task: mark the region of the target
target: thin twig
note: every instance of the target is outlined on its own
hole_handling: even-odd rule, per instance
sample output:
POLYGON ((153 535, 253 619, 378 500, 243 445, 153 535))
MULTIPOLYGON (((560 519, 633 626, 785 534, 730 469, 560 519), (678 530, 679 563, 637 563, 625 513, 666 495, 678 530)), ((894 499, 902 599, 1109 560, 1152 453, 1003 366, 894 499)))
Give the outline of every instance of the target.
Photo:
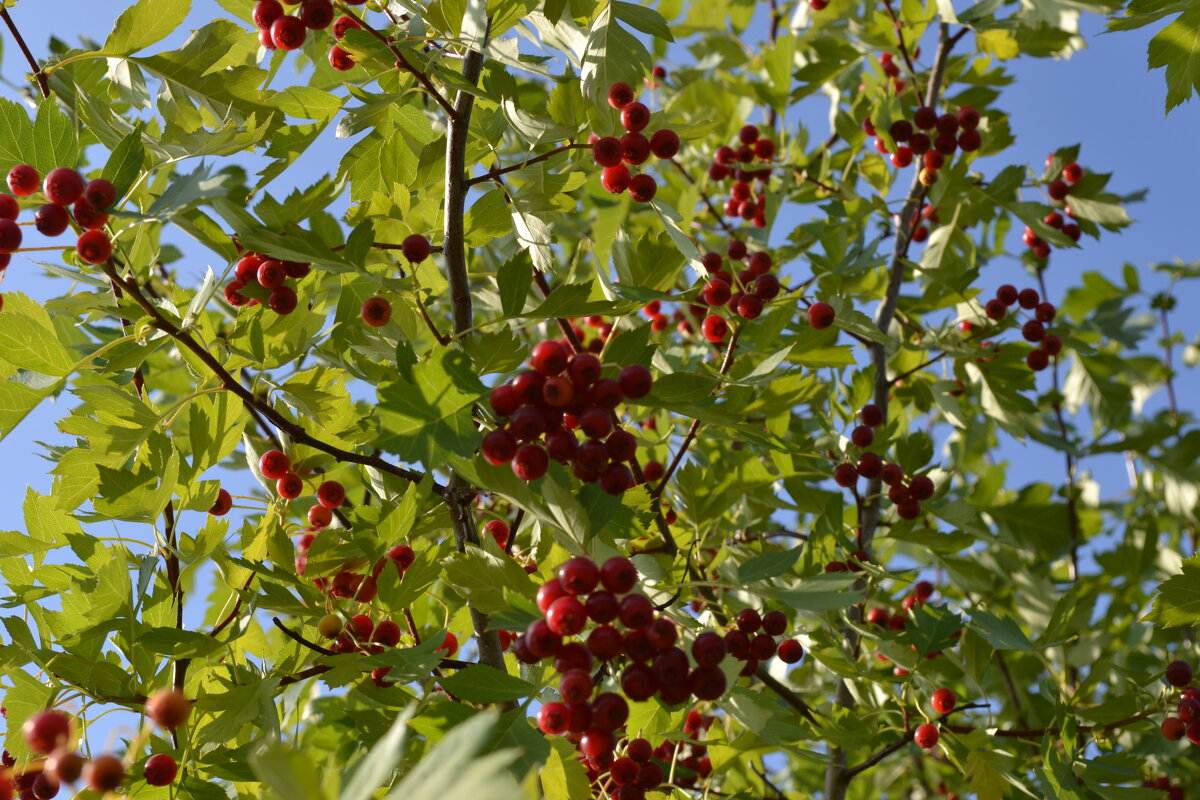
POLYGON ((42 68, 40 67, 9 14, 6 6, 0 5, 0 14, 30 66, 43 98, 47 98, 51 95, 48 80, 42 68))
POLYGON ((436 88, 427 74, 423 71, 413 66, 395 43, 367 23, 364 17, 359 15, 344 4, 338 3, 339 10, 355 19, 363 29, 387 47, 395 59, 397 67, 412 74, 418 82, 445 111, 450 119, 455 119, 458 111, 436 88))
MULTIPOLYGON (((287 434, 294 442, 312 447, 330 455, 339 461, 356 463, 372 467, 415 483, 424 479, 425 474, 390 463, 376 455, 366 455, 344 450, 314 437, 297 424, 285 417, 272 406, 258 398, 222 366, 207 348, 164 316, 160 310, 147 300, 135 278, 121 279, 110 262, 100 265, 106 274, 127 292, 154 321, 155 327, 167 334, 191 352, 222 381, 222 385, 245 403, 254 407, 277 428, 287 434)), ((430 490, 439 495, 445 494, 445 487, 433 482, 430 490)))
MULTIPOLYGON (((465 91, 458 91, 447 127, 445 166, 444 236, 443 253, 451 300, 454 335, 460 335, 473 328, 473 309, 465 246, 464 223, 467 191, 466 160, 467 142, 474 101, 473 95, 465 91)), ((473 524, 471 508, 478 491, 451 469, 445 496, 458 552, 464 552, 467 544, 479 545, 478 532, 473 524)), ((470 611, 481 662, 501 672, 507 672, 497 631, 491 628, 490 617, 471 605, 470 611)), ((484 59, 481 51, 469 50, 464 58, 462 76, 467 83, 474 85, 479 80, 484 59)))
POLYGON ((278 617, 273 617, 272 620, 274 625, 290 638, 307 648, 322 655, 330 656, 337 655, 336 651, 330 650, 307 639, 300 634, 290 629, 285 625, 281 621, 278 617))
POLYGON ((523 169, 531 165, 548 160, 553 156, 572 149, 592 149, 591 145, 586 144, 568 143, 526 160, 520 163, 501 168, 495 168, 481 175, 466 180, 467 187, 472 186, 495 179, 502 175, 523 169))

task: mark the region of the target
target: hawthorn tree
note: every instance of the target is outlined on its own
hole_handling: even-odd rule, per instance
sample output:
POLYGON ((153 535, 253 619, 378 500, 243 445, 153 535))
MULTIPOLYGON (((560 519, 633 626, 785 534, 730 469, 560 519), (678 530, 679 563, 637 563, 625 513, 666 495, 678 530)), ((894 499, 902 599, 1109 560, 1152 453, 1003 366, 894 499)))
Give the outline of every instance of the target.
MULTIPOLYGON (((1195 554, 1200 429, 1174 394, 1173 292, 1144 292, 1137 268, 1116 272, 1096 243, 1130 224, 1105 172, 1066 142, 1038 166, 1004 160, 1020 122, 1003 111, 1010 58, 1062 56, 1079 47, 1078 12, 1109 14, 1114 30, 1170 19, 1150 44, 1150 67, 1166 67, 1168 108, 1187 100, 1196 82, 1196 4, 1093 2, 670 2, 471 0, 465 2, 221 0, 225 11, 172 50, 155 49, 185 21, 188 2, 141 0, 122 11, 105 42, 30 48, 6 7, 0 15, 31 67, 25 102, 2 100, 0 259, 18 276, 40 264, 66 292, 45 304, 8 291, 0 312, 0 431, 7 436, 37 404, 59 397, 61 444, 47 445, 53 491, 26 493, 22 531, 3 533, 5 762, 0 798, 120 792, 141 798, 601 798, 1184 797, 1200 773, 1200 694, 1192 626, 1200 621, 1200 560, 1195 554), (1046 290, 1058 250, 1092 247, 1104 271, 1080 274, 1066 293, 1046 290), (994 453, 1015 438, 1060 466, 1056 483, 1033 481, 994 453), (1125 455, 1130 487, 1102 497, 1085 464, 1108 453, 1125 455), (297 182, 301 155, 336 146, 335 171, 297 182), (795 106, 818 92, 830 98, 828 123, 801 123, 795 106), (1026 268, 1020 285, 999 284, 986 266, 1015 258, 1026 268), (182 256, 181 234, 214 266, 182 256)), ((1161 265, 1172 282, 1196 279, 1196 265, 1161 265)))

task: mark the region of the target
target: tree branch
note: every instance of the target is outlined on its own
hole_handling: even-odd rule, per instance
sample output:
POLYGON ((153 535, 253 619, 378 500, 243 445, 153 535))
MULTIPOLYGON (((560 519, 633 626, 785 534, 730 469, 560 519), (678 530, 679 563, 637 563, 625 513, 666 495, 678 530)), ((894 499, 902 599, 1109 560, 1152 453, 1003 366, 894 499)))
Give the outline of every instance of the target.
MULTIPOLYGON (((890 260, 887 289, 874 321, 880 330, 886 332, 894 317, 905 275, 905 261, 914 229, 914 216, 925 198, 925 187, 915 173, 896 228, 894 252, 890 260)), ((943 75, 950 52, 958 38, 950 36, 948 23, 940 23, 937 49, 925 97, 925 106, 937 107, 943 75)), ((835 747, 830 750, 830 762, 826 769, 825 800, 844 800, 848 783, 853 776, 847 768, 844 749, 835 747)), ((882 343, 873 342, 868 345, 875 373, 874 402, 883 412, 886 425, 891 385, 887 373, 887 351, 882 343)), ((882 495, 880 478, 869 480, 866 495, 871 499, 862 507, 860 546, 868 550, 878 527, 882 495)), ((854 700, 844 679, 838 681, 836 703, 847 708, 853 707, 854 700)), ((855 652, 858 646, 858 636, 851 628, 845 631, 847 650, 855 652)), ((861 617, 861 609, 856 606, 851 611, 852 617, 861 617)))
POLYGON ((466 184, 468 187, 496 179, 502 175, 523 169, 533 164, 545 161, 558 154, 573 149, 592 149, 591 145, 586 144, 568 143, 514 165, 502 168, 495 168, 486 173, 466 180, 466 184))
MULTIPOLYGON (((135 278, 122 279, 109 261, 100 266, 110 279, 126 291, 144 312, 154 320, 155 327, 167 334, 192 353, 221 380, 225 389, 233 393, 246 404, 253 407, 277 428, 286 433, 294 441, 329 454, 339 461, 355 463, 372 467, 415 483, 421 481, 425 474, 395 465, 375 455, 366 455, 344 450, 314 437, 241 385, 240 381, 225 369, 207 348, 164 316, 162 312, 145 297, 135 278)), ((443 495, 447 489, 434 481, 431 488, 434 493, 443 495)))
POLYGON ((425 90, 443 109, 452 120, 458 112, 456 107, 451 105, 448 101, 436 88, 427 74, 413 66, 402 52, 393 42, 367 23, 364 17, 357 14, 343 3, 338 3, 338 7, 341 12, 356 19, 364 31, 370 34, 387 47, 394 57, 397 68, 409 72, 425 90))
POLYGON ((21 51, 29 64, 41 94, 43 98, 47 98, 51 95, 48 80, 43 70, 38 64, 8 12, 7 7, 0 5, 0 14, 21 51))
MULTIPOLYGON (((450 292, 455 336, 463 334, 473 327, 473 309, 464 239, 465 200, 468 187, 466 172, 466 149, 474 98, 470 93, 459 90, 449 119, 446 140, 444 231, 443 252, 450 292)), ((479 537, 471 516, 472 503, 478 492, 451 469, 445 495, 458 551, 463 553, 467 544, 479 545, 479 537)), ((497 631, 491 628, 490 617, 471 606, 470 613, 482 663, 502 672, 506 669, 497 631)), ((463 60, 463 79, 472 86, 479 80, 484 58, 481 52, 470 49, 463 60)))

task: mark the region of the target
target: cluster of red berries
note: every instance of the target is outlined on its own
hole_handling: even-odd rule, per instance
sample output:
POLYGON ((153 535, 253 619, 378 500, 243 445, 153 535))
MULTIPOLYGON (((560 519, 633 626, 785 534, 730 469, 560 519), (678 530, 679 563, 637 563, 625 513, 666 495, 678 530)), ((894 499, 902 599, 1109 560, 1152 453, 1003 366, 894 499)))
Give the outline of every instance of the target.
MULTIPOLYGON (((1060 203, 1067 199, 1071 186, 1083 178, 1084 170, 1077 162, 1069 162, 1062 167, 1059 177, 1054 178, 1047 186, 1047 193, 1053 201, 1060 203)), ((1050 227, 1060 230, 1073 241, 1078 242, 1082 234, 1080 226, 1074 223, 1067 223, 1064 214, 1074 220, 1074 215, 1069 205, 1065 205, 1062 213, 1056 210, 1049 213, 1044 217, 1043 222, 1050 227)), ((1023 232, 1023 241, 1039 262, 1047 259, 1051 251, 1050 245, 1038 236, 1028 225, 1023 232)), ((1049 154, 1046 159, 1046 167, 1050 169, 1057 154, 1049 154)))
MULTIPOLYGON (((105 754, 86 759, 76 751, 76 732, 73 718, 63 711, 46 710, 35 714, 25 721, 22 730, 27 746, 33 753, 45 757, 34 761, 23 773, 13 775, 11 771, 16 762, 5 749, 3 756, 4 769, 0 769, 0 800, 12 800, 15 792, 19 800, 49 800, 57 795, 62 784, 76 784, 81 778, 85 787, 98 794, 114 791, 124 783, 127 777, 124 762, 117 755, 105 754)), ((186 722, 190 712, 190 701, 176 689, 161 690, 148 698, 145 704, 145 715, 159 727, 173 731, 186 722)), ((144 764, 143 778, 150 786, 168 786, 174 781, 178 773, 178 763, 169 753, 159 753, 149 757, 144 764)))
POLYGON ((605 492, 618 496, 634 485, 634 475, 626 464, 635 460, 637 439, 619 426, 614 409, 626 399, 644 398, 651 390, 653 381, 650 371, 642 365, 626 365, 615 379, 602 377, 602 365, 597 356, 589 352, 571 353, 569 346, 558 340, 547 340, 533 346, 530 362, 532 368, 490 391, 489 404, 498 416, 508 418, 505 424, 484 436, 481 446, 482 456, 494 465, 510 463, 515 474, 524 481, 535 481, 546 473, 551 458, 563 464, 570 463, 574 476, 585 482, 597 482, 605 492), (588 439, 580 444, 574 431, 581 430, 588 439))
POLYGON ((978 128, 981 118, 979 112, 970 106, 962 106, 956 114, 946 113, 939 115, 931 107, 921 106, 914 113, 912 121, 902 119, 892 122, 888 130, 891 137, 896 143, 896 151, 892 152, 883 138, 878 135, 869 117, 861 124, 867 136, 875 136, 874 147, 881 154, 890 154, 892 164, 898 168, 908 167, 919 157, 921 166, 920 179, 925 186, 931 186, 938 181, 938 172, 948 158, 960 149, 967 153, 981 148, 982 140, 978 128))
MULTIPOLYGON (((954 710, 957 704, 957 699, 953 691, 944 687, 934 692, 931 698, 931 705, 935 712, 941 715, 949 714, 954 710)), ((913 741, 920 747, 924 749, 931 749, 936 745, 940 737, 937 725, 933 723, 925 723, 915 728, 913 741)))
MULTIPOLYGON (((844 488, 854 488, 859 476, 869 480, 878 478, 889 487, 888 498, 897 508, 898 515, 905 520, 917 519, 921 511, 920 502, 931 498, 936 490, 933 481, 926 475, 912 476, 906 483, 904 470, 897 464, 885 462, 877 453, 867 451, 861 454, 856 463, 841 463, 834 470, 834 481, 844 488)), ((867 404, 860 412, 860 422, 851 432, 850 441, 858 448, 869 448, 874 440, 874 429, 882 425, 884 421, 883 411, 875 404, 867 404)))
POLYGON ((1178 660, 1167 665, 1164 678, 1170 685, 1181 689, 1175 716, 1168 716, 1161 724, 1161 731, 1164 737, 1172 741, 1179 741, 1186 736, 1193 745, 1200 745, 1200 690, 1190 686, 1194 678, 1191 666, 1184 661, 1178 660))
POLYGON ((636 101, 632 87, 622 81, 610 85, 607 96, 609 104, 620 112, 620 122, 627 132, 620 137, 591 135, 590 140, 595 162, 602 167, 601 184, 609 193, 622 194, 627 188, 636 202, 649 202, 656 195, 657 183, 651 174, 643 172, 632 175, 627 165, 638 166, 646 162, 652 154, 659 159, 672 159, 680 150, 680 139, 673 130, 664 128, 656 131, 648 138, 641 132, 650 124, 652 114, 645 104, 636 101))
POLYGON ((229 281, 224 290, 225 300, 235 307, 259 305, 260 300, 251 294, 266 293, 266 305, 277 314, 286 315, 291 313, 298 307, 298 296, 295 289, 285 283, 290 279, 301 279, 311 272, 311 265, 301 262, 277 260, 259 253, 244 253, 235 266, 235 277, 229 281), (251 293, 242 293, 249 288, 251 293))
POLYGON ((769 165, 773 160, 776 150, 775 141, 761 135, 759 128, 751 123, 740 128, 738 136, 739 142, 737 148, 727 145, 718 147, 708 171, 709 178, 715 181, 733 180, 729 197, 724 204, 724 212, 726 216, 750 222, 758 229, 766 226, 766 184, 771 175, 771 167, 750 170, 747 166, 756 160, 769 165))
MULTIPOLYGON (((391 619, 385 619, 376 624, 368 614, 359 613, 351 617, 346 625, 337 614, 327 614, 318 621, 318 632, 326 638, 335 639, 331 650, 338 653, 366 652, 373 653, 383 652, 385 648, 397 646, 401 642, 402 632, 398 623, 391 619)), ((391 669, 390 665, 374 668, 370 675, 377 686, 388 687, 395 684, 385 679, 391 669)), ((457 651, 458 643, 453 634, 447 633, 445 640, 437 652, 445 652, 448 658, 457 651)))
POLYGON ((930 232, 930 226, 936 226, 940 221, 936 207, 926 203, 920 210, 915 212, 912 221, 912 231, 911 238, 913 242, 920 243, 926 241, 930 232))
MULTIPOLYGON (((1032 371, 1042 371, 1048 366, 1050 357, 1058 355, 1063 347, 1062 340, 1057 335, 1047 332, 1046 326, 1053 322, 1057 313, 1056 305, 1041 299, 1037 289, 1027 288, 1018 291, 1013 285, 1005 284, 998 288, 995 297, 986 303, 984 309, 988 318, 995 321, 1003 320, 1014 305, 1032 313, 1033 318, 1025 321, 1021 328, 1024 340, 1041 346, 1030 351, 1026 357, 1026 363, 1032 371)), ((991 344, 985 341, 985 347, 991 344)))
POLYGON ((78 236, 75 248, 78 257, 87 264, 98 264, 106 261, 112 254, 112 245, 107 233, 102 229, 109 217, 107 211, 115 201, 115 190, 111 182, 102 178, 87 181, 73 168, 59 167, 47 173, 43 182, 37 170, 30 165, 22 164, 13 167, 8 174, 7 183, 12 195, 0 194, 0 269, 6 268, 13 253, 20 248, 23 236, 17 221, 21 210, 17 197, 30 197, 41 189, 48 203, 39 207, 34 214, 35 228, 44 235, 54 237, 64 233, 73 221, 83 232, 78 236))
POLYGON ((708 341, 715 343, 723 341, 728 333, 730 323, 714 311, 724 305, 732 313, 744 319, 754 319, 762 314, 765 304, 776 298, 782 289, 778 276, 771 273, 773 262, 766 250, 749 253, 745 241, 732 239, 725 253, 733 263, 742 262, 745 266, 736 275, 724 269, 722 258, 718 253, 711 251, 704 254, 702 261, 709 277, 699 298, 714 312, 706 315, 701 325, 701 332, 708 341))
POLYGON ((886 627, 892 630, 901 631, 905 629, 909 618, 907 612, 917 605, 922 605, 932 598, 935 590, 932 583, 922 579, 914 584, 912 593, 906 596, 901 602, 902 610, 892 613, 886 608, 879 606, 873 607, 866 613, 865 620, 868 624, 881 627, 886 627))
MULTIPOLYGON (((259 31, 259 39, 262 46, 268 50, 278 49, 287 51, 299 49, 305 42, 308 30, 322 30, 331 27, 334 37, 340 42, 348 29, 363 27, 359 20, 352 16, 346 15, 334 19, 334 7, 331 0, 304 0, 300 3, 296 16, 288 15, 278 0, 257 0, 253 13, 253 20, 259 31)), ((337 71, 349 71, 357 65, 351 54, 337 45, 332 45, 328 53, 328 63, 337 71)), ((366 0, 345 0, 350 5, 362 5, 366 0)), ((291 0, 283 0, 289 4, 296 4, 291 0)))
POLYGON ((641 797, 633 792, 655 788, 662 780, 640 780, 636 763, 647 764, 651 755, 617 767, 618 733, 629 716, 628 701, 641 702, 657 696, 668 706, 698 700, 713 701, 724 695, 728 682, 719 665, 728 654, 746 663, 740 675, 753 675, 760 661, 777 656, 787 663, 797 663, 804 652, 797 640, 775 641, 789 626, 780 610, 761 615, 752 608, 738 613, 735 627, 724 636, 707 630, 694 638, 690 654, 678 645, 680 631, 672 620, 659 614, 647 596, 634 591, 638 572, 628 558, 616 556, 599 565, 585 556, 571 558, 537 592, 537 602, 545 617, 535 621, 512 643, 515 656, 529 665, 551 658, 560 677, 560 700, 544 704, 537 714, 538 727, 548 735, 565 735, 577 746, 586 765, 598 772, 608 771, 618 789, 617 798, 641 797), (618 678, 620 692, 599 692, 592 672, 595 659, 603 662, 616 678, 618 660, 626 662, 618 678), (625 630, 623 634, 613 623, 618 621, 625 630), (627 785, 635 788, 622 794, 627 785))
MULTIPOLYGON (((897 94, 903 91, 906 85, 905 81, 899 77, 901 71, 899 65, 895 63, 894 55, 890 52, 885 51, 880 54, 880 62, 881 68, 885 76, 892 80, 892 86, 897 94)), ((919 56, 919 48, 917 53, 919 56)))

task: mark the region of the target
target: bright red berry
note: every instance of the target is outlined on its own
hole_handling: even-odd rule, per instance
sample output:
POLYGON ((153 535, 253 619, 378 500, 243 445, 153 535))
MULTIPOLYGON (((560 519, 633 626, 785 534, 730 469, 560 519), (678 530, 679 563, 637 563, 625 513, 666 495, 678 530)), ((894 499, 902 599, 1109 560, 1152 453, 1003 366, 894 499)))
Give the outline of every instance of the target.
POLYGON ((57 205, 72 205, 83 196, 85 183, 82 177, 77 170, 60 166, 47 174, 43 183, 43 190, 48 200, 57 205))
POLYGON ((939 714, 948 714, 953 711, 957 704, 957 699, 955 693, 951 690, 946 688, 942 688, 935 691, 931 698, 931 707, 939 714))
POLYGON ((260 457, 260 470, 264 478, 271 480, 278 480, 291 470, 291 460, 282 452, 278 450, 269 450, 260 457))
POLYGON ((918 727, 914 733, 914 742, 920 747, 924 749, 930 749, 937 745, 939 737, 939 732, 936 726, 932 724, 927 723, 918 727))
POLYGON ((610 105, 616 109, 623 109, 630 104, 634 102, 635 95, 631 86, 624 82, 615 82, 608 88, 607 98, 610 105))
POLYGON ((304 44, 307 32, 305 25, 297 16, 281 16, 274 21, 270 28, 270 39, 276 48, 287 51, 296 50, 304 44))
POLYGON ((621 124, 627 131, 634 132, 639 132, 648 126, 651 118, 651 113, 645 105, 639 102, 630 102, 622 108, 621 115, 621 124))
POLYGON ((147 783, 152 786, 167 786, 173 782, 178 772, 178 764, 171 755, 164 753, 152 755, 147 761, 144 768, 144 777, 147 783))
POLYGON ((834 323, 835 313, 833 307, 826 303, 822 302, 817 302, 810 306, 807 311, 807 318, 811 326, 815 329, 820 330, 827 328, 834 323))
POLYGON ((7 183, 11 192, 15 195, 21 197, 26 197, 35 193, 39 189, 40 176, 37 170, 26 164, 20 164, 13 167, 9 172, 7 178, 7 183))
POLYGON ((407 260, 414 264, 423 262, 430 254, 432 250, 429 240, 421 234, 412 234, 404 239, 401 245, 401 249, 402 253, 407 260))

